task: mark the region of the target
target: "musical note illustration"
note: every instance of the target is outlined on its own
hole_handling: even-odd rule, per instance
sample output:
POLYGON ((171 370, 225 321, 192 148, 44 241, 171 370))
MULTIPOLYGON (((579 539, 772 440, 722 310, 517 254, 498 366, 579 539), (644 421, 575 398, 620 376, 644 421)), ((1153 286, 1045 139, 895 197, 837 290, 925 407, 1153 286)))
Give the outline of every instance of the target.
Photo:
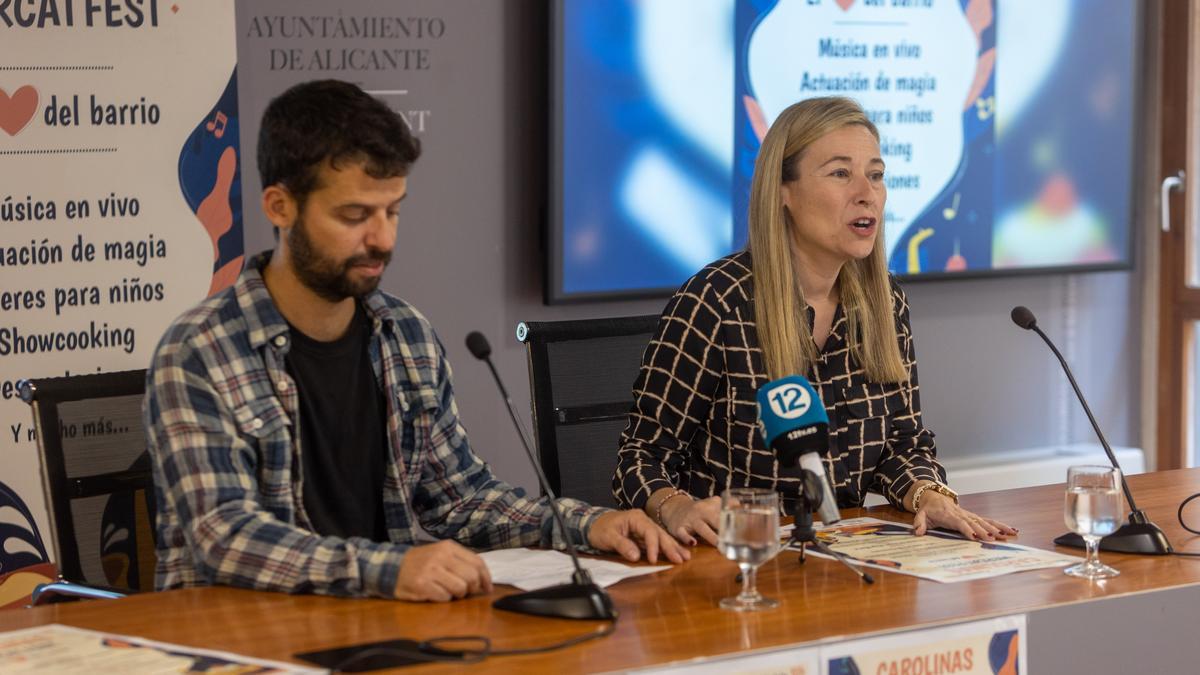
POLYGON ((967 270, 968 265, 967 261, 960 251, 960 240, 955 238, 954 253, 947 261, 945 267, 945 271, 950 272, 955 272, 967 270))
POLYGON ((994 96, 977 98, 975 104, 977 111, 977 116, 981 121, 985 121, 995 114, 996 105, 994 96))
POLYGON ((217 111, 213 119, 207 122, 205 125, 206 130, 213 133, 214 137, 218 139, 222 138, 225 132, 227 123, 227 118, 222 111, 217 111))
POLYGON ((919 255, 919 248, 923 241, 932 236, 936 231, 932 228, 922 228, 915 233, 909 240, 907 248, 907 272, 910 274, 918 274, 921 270, 921 265, 919 255))
POLYGON ((946 220, 952 220, 956 218, 961 194, 956 192, 953 198, 952 205, 943 209, 943 215, 946 220))

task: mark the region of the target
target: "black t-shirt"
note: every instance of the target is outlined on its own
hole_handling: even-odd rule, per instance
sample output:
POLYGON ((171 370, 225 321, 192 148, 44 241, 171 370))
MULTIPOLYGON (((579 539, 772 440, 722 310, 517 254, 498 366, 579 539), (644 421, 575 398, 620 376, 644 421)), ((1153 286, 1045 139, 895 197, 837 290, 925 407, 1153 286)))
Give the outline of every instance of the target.
POLYGON ((356 305, 356 313, 345 335, 332 342, 315 341, 292 326, 292 346, 286 358, 286 370, 296 383, 299 398, 300 436, 303 469, 303 499, 305 510, 316 532, 321 535, 344 537, 359 536, 382 542, 388 540, 383 511, 383 487, 386 468, 387 443, 385 426, 386 404, 373 372, 369 354, 371 322, 361 305, 356 305))

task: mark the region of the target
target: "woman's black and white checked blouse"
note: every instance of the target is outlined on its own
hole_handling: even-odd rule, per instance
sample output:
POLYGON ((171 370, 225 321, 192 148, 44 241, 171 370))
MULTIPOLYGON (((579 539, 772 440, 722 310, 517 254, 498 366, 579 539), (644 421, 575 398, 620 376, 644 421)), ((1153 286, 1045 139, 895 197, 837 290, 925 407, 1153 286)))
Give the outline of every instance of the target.
MULTIPOLYGON (((654 337, 648 345, 634 389, 634 405, 621 440, 613 490, 622 507, 643 508, 650 495, 662 487, 678 487, 700 498, 716 495, 728 487, 756 486, 778 489, 786 503, 798 484, 767 450, 757 429, 756 389, 769 381, 756 334, 750 254, 742 251, 713 262, 688 281, 667 304, 654 337)), ((817 360, 805 375, 818 391, 830 417, 830 454, 826 461, 839 507, 860 506, 868 490, 883 494, 897 508, 914 481, 925 479, 945 482, 945 471, 936 461, 933 434, 923 426, 918 395, 917 372, 906 296, 893 281, 892 291, 901 355, 910 375, 909 382, 881 384, 869 381, 847 347, 847 322, 838 306, 832 330, 817 360)))

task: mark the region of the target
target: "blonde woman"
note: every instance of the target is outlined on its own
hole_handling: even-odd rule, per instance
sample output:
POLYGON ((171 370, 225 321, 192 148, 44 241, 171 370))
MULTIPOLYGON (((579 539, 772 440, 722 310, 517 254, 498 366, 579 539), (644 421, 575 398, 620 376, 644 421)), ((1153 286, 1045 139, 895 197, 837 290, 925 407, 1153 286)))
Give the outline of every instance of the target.
POLYGON ((784 472, 757 432, 756 390, 768 381, 791 374, 804 374, 817 389, 830 417, 830 454, 825 463, 840 507, 860 507, 868 490, 883 494, 893 506, 916 513, 914 524, 918 536, 931 527, 947 527, 988 542, 1016 534, 1012 527, 961 509, 935 456, 934 436, 922 423, 914 352, 906 297, 887 272, 882 230, 886 190, 877 130, 856 102, 839 96, 801 101, 782 112, 764 136, 751 186, 748 248, 711 263, 683 285, 666 306, 656 334, 648 346, 634 390, 635 403, 620 445, 613 492, 621 506, 643 509, 682 543, 715 542, 720 492, 729 487, 754 486, 778 489, 785 500, 796 493, 798 480, 784 472))

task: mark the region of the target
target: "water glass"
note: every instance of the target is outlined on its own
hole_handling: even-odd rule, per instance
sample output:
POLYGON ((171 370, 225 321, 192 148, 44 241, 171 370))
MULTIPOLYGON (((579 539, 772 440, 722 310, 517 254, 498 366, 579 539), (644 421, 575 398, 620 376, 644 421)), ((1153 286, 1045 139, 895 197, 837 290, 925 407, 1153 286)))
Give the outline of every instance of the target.
POLYGON ((779 528, 779 494, 772 490, 753 488, 733 488, 725 491, 722 496, 718 541, 718 550, 727 558, 737 563, 741 569, 743 585, 740 595, 720 600, 721 608, 737 611, 753 611, 778 607, 778 601, 764 597, 756 590, 756 571, 760 565, 773 557, 780 547, 779 528))
POLYGON ((1092 580, 1118 576, 1120 571, 1099 562, 1098 549, 1100 539, 1114 532, 1122 521, 1123 503, 1121 489, 1121 475, 1119 469, 1103 466, 1073 466, 1068 469, 1068 474, 1064 514, 1067 527, 1084 539, 1087 549, 1086 561, 1064 569, 1065 574, 1092 580))

